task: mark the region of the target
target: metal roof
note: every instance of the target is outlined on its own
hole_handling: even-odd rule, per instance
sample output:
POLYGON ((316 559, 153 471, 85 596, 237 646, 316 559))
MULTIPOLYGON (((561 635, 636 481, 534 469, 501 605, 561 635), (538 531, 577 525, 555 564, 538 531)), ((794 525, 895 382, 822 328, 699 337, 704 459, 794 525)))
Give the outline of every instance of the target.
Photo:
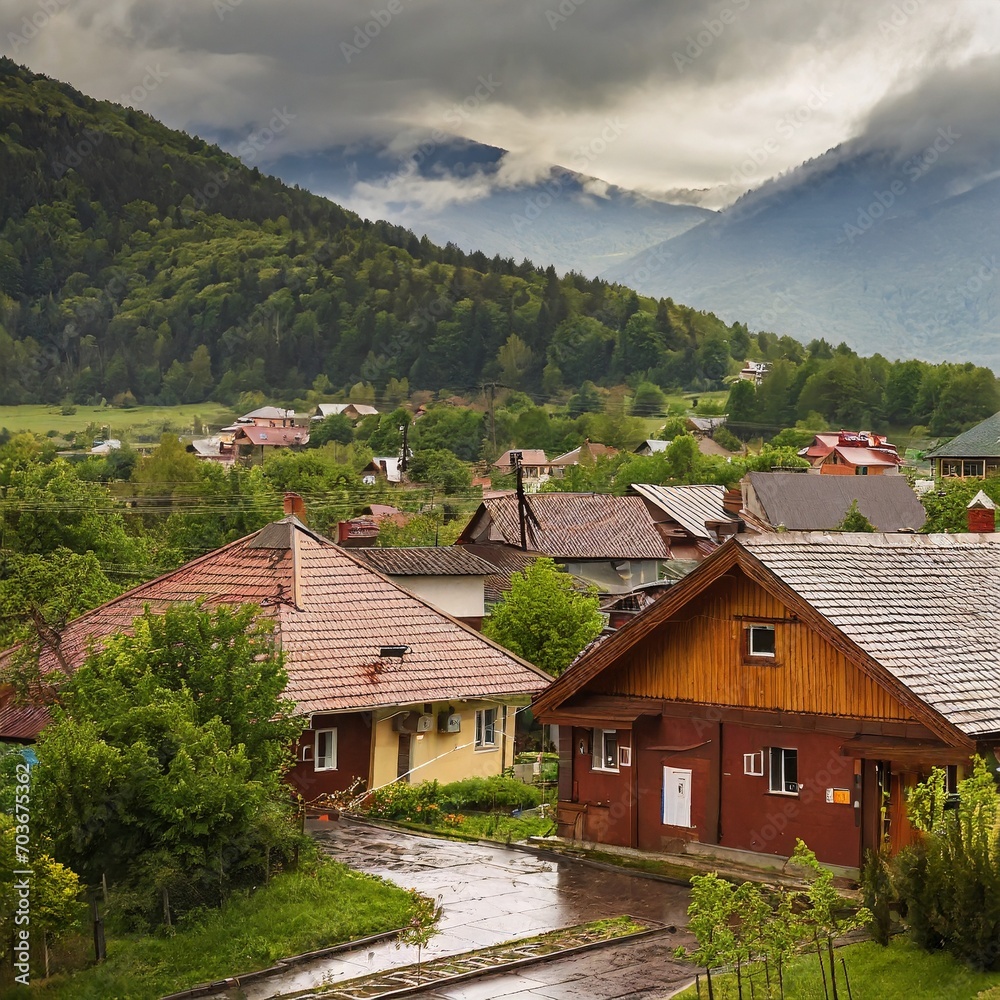
POLYGON ((724 509, 723 502, 726 487, 713 484, 677 486, 663 486, 652 484, 632 484, 631 488, 678 523, 693 537, 711 540, 716 540, 716 533, 706 527, 706 523, 723 521, 738 522, 739 518, 724 509))
MULTIPOLYGON (((920 530, 926 521, 926 511, 904 476, 893 474, 870 476, 842 475, 820 475, 805 473, 749 472, 746 479, 749 489, 755 497, 768 524, 774 527, 781 525, 790 530, 834 530, 839 526, 853 501, 857 501, 859 510, 878 531, 895 532, 905 529, 920 530)), ((754 513, 752 497, 747 495, 748 509, 754 513)))
POLYGON ((1000 411, 927 454, 925 458, 955 457, 968 458, 1000 457, 1000 411))

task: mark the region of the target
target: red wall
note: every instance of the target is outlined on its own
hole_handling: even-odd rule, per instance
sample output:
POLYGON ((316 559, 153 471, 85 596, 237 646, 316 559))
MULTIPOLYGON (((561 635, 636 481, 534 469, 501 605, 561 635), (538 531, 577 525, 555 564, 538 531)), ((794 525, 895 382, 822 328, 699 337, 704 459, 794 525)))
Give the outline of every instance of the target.
POLYGON ((319 716, 313 716, 312 729, 306 729, 295 747, 296 764, 286 778, 292 786, 308 802, 320 795, 345 790, 358 776, 367 782, 369 777, 371 750, 371 713, 354 713, 319 716), (314 765, 315 730, 337 728, 337 769, 316 771, 314 765), (304 746, 309 748, 308 760, 302 761, 302 750, 304 746))
POLYGON ((860 810, 853 807, 854 800, 860 801, 860 787, 855 786, 854 761, 840 754, 845 737, 783 728, 772 729, 726 724, 723 735, 723 754, 721 840, 723 846, 785 856, 793 853, 797 836, 824 862, 849 866, 860 865, 861 844, 860 810), (763 777, 745 776, 743 755, 772 746, 798 750, 798 781, 801 787, 798 796, 772 794, 768 792, 767 757, 765 753, 763 777), (851 804, 832 804, 825 801, 826 789, 833 787, 851 791, 851 804))
MULTIPOLYGON (((632 833, 635 811, 635 793, 633 783, 634 766, 621 766, 618 772, 594 770, 592 764, 592 730, 573 727, 572 737, 574 800, 588 803, 588 809, 584 818, 583 839, 623 846, 631 846, 633 842, 632 833), (579 748, 582 740, 586 752, 580 755, 579 748)), ((619 746, 632 746, 632 735, 629 730, 617 729, 619 746)))

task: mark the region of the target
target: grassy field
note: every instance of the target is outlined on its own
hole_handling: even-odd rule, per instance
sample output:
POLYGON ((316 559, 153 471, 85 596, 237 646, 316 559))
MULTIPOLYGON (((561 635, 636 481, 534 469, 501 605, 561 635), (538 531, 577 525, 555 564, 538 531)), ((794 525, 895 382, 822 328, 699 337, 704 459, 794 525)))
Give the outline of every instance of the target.
POLYGON ((60 406, 36 405, 0 406, 0 427, 14 433, 29 431, 42 436, 55 436, 67 440, 91 427, 92 437, 114 437, 130 444, 156 442, 163 433, 191 434, 196 421, 209 425, 214 430, 231 422, 236 416, 235 412, 216 403, 209 402, 171 407, 143 406, 127 409, 107 407, 75 406, 73 413, 63 413, 60 406))
MULTIPOLYGON (((886 948, 872 942, 837 949, 838 993, 844 999, 847 995, 840 959, 845 959, 853 1000, 889 1000, 894 997, 909 1000, 974 1000, 980 993, 1000 984, 1000 973, 974 972, 942 952, 928 953, 917 948, 900 936, 886 948)), ((813 955, 799 957, 787 970, 784 977, 785 1000, 826 1000, 828 995, 825 991, 817 957, 813 955)), ((735 977, 712 977, 716 1000, 736 1000, 738 995, 735 977)), ((696 988, 692 987, 678 996, 680 1000, 697 1000, 696 988)), ((744 977, 744 996, 749 1000, 751 991, 744 977)), ((707 988, 702 974, 701 996, 707 998, 707 988)), ((759 982, 755 986, 757 998, 764 995, 759 982)))
MULTIPOLYGON (((412 912, 409 892, 331 862, 321 862, 313 870, 282 875, 250 896, 235 895, 223 909, 209 911, 191 922, 180 921, 174 935, 107 935, 107 962, 70 975, 54 976, 45 983, 33 982, 31 987, 0 988, 2 997, 55 1000, 151 1000, 170 992, 267 967, 278 959, 403 926, 412 912)), ((93 954, 87 937, 82 934, 78 943, 85 954, 93 954)))

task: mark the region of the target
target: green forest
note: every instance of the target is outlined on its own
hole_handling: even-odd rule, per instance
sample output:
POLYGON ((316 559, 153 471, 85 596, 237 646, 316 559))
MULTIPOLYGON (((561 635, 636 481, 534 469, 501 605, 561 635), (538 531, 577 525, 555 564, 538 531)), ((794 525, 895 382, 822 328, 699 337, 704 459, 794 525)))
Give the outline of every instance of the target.
POLYGON ((627 288, 533 264, 441 247, 398 226, 360 219, 332 202, 253 170, 204 140, 168 129, 144 113, 89 98, 70 87, 0 58, 0 396, 8 403, 167 405, 215 400, 234 405, 245 392, 259 392, 276 401, 301 398, 319 382, 337 391, 361 384, 380 402, 397 387, 469 395, 489 382, 527 393, 537 404, 567 403, 588 381, 598 388, 625 387, 634 414, 653 415, 662 408, 659 392, 722 390, 748 357, 772 362, 773 369, 759 392, 739 388, 730 418, 751 433, 809 420, 815 425, 927 427, 933 435, 952 434, 1000 408, 995 375, 979 367, 858 357, 849 347, 748 329, 671 301, 642 298, 627 288))

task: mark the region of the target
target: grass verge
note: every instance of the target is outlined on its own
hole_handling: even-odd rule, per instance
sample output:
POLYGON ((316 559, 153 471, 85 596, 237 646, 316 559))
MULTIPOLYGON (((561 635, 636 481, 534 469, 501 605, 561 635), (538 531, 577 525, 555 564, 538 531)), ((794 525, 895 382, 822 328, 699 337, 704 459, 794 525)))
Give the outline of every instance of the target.
MULTIPOLYGON (((855 1000, 887 1000, 892 997, 910 1000, 975 1000, 979 993, 1000 984, 1000 973, 975 972, 943 952, 925 952, 903 937, 894 939, 886 949, 872 941, 836 949, 839 996, 847 997, 840 960, 844 958, 850 979, 851 994, 855 1000)), ((824 985, 817 958, 814 954, 801 956, 790 964, 784 975, 784 993, 787 1000, 825 1000, 824 985)), ((735 976, 712 977, 716 1000, 735 1000, 738 996, 735 976)), ((678 996, 678 1000, 696 1000, 698 993, 692 987, 678 996)), ((744 972, 744 997, 751 996, 744 972)), ((707 988, 702 975, 702 997, 707 997, 707 988)), ((762 997, 759 981, 755 988, 756 997, 762 997)))
POLYGON ((268 885, 251 894, 235 894, 221 910, 204 911, 180 922, 174 935, 108 935, 107 962, 70 975, 53 976, 48 982, 6 992, 4 996, 61 1000, 149 1000, 188 987, 268 967, 279 959, 405 925, 412 910, 409 893, 382 880, 355 872, 335 862, 320 860, 309 870, 279 875, 268 885))
POLYGON ((445 816, 444 821, 432 825, 403 820, 378 820, 401 828, 448 838, 468 841, 487 840, 505 844, 521 841, 533 836, 547 836, 554 832, 555 824, 551 818, 533 816, 515 817, 498 813, 455 814, 454 821, 445 816))

